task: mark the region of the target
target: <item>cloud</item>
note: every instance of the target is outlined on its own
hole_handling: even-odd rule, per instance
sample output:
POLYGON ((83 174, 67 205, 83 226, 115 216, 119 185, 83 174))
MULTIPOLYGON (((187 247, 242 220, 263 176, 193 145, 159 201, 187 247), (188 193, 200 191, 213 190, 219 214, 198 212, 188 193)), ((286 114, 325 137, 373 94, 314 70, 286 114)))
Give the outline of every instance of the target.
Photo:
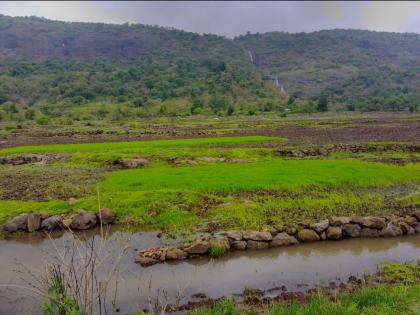
POLYGON ((355 2, 347 1, 339 2, 323 1, 301 2, 243 1, 199 1, 195 2, 185 1, 152 1, 132 2, 128 1, 58 2, 30 1, 26 2, 0 2, 0 13, 14 16, 29 15, 43 16, 47 18, 69 21, 83 21, 115 23, 133 22, 171 27, 202 33, 212 33, 231 37, 249 32, 283 31, 290 32, 309 32, 323 29, 342 28, 351 28, 403 32, 418 32, 420 28, 420 2, 355 2))

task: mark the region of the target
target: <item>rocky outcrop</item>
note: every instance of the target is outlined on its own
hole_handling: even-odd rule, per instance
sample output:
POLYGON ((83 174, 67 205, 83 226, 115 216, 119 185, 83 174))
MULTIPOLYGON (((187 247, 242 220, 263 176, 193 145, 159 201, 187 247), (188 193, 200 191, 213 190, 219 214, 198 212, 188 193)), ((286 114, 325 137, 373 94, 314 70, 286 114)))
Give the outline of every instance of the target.
POLYGON ((118 166, 122 168, 131 169, 142 168, 146 166, 149 162, 147 159, 141 158, 136 158, 132 159, 121 159, 114 162, 114 165, 118 166))

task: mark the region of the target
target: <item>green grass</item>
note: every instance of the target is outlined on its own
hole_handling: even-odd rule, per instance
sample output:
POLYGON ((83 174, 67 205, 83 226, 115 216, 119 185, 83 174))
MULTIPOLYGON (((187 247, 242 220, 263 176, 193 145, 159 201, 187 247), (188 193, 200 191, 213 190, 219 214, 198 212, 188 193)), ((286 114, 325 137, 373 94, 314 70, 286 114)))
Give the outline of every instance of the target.
POLYGON ((189 166, 174 168, 161 167, 138 170, 130 170, 114 172, 108 176, 101 186, 106 191, 131 191, 169 189, 185 189, 209 191, 271 190, 278 189, 298 189, 310 186, 319 186, 323 187, 330 186, 338 187, 348 185, 362 186, 377 185, 387 185, 401 182, 420 181, 420 165, 407 165, 402 167, 349 160, 273 160, 268 162, 229 164, 218 164, 202 166, 189 166))
POLYGON ((137 141, 127 142, 92 143, 76 144, 66 144, 14 147, 0 150, 0 155, 28 153, 30 152, 45 153, 43 152, 54 153, 89 153, 112 152, 137 153, 145 151, 149 149, 176 149, 182 147, 231 145, 252 144, 259 144, 263 142, 270 142, 283 141, 283 138, 263 136, 244 136, 240 137, 223 137, 201 138, 166 140, 137 141))
POLYGON ((223 256, 225 253, 225 248, 222 246, 218 245, 214 244, 216 245, 211 245, 209 248, 209 253, 210 257, 214 258, 218 258, 223 256))

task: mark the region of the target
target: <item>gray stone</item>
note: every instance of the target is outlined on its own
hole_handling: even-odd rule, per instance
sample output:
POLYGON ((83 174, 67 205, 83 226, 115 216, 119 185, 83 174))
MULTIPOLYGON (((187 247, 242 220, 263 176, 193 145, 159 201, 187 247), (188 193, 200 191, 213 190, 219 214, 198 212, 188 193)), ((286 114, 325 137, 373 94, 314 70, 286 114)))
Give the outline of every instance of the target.
POLYGON ((242 232, 238 231, 230 231, 226 233, 226 236, 231 239, 237 241, 243 240, 242 239, 242 232))
POLYGON ((420 223, 419 223, 414 227, 415 233, 420 233, 420 223))
POLYGON ((32 232, 40 229, 41 225, 41 221, 42 215, 37 213, 32 213, 27 215, 27 228, 28 232, 32 232))
POLYGON ((276 247, 292 245, 300 243, 299 242, 295 237, 283 232, 278 234, 277 234, 270 243, 270 247, 276 247))
POLYGON ((70 225, 71 228, 77 230, 84 230, 89 229, 97 225, 97 217, 95 213, 91 212, 84 211, 80 211, 79 213, 74 216, 70 225))
POLYGON ((117 164, 124 168, 130 169, 141 168, 146 166, 149 162, 148 160, 141 158, 137 158, 133 159, 122 159, 117 161, 116 164, 117 164))
POLYGON ((185 248, 185 251, 189 254, 204 254, 208 253, 208 252, 210 245, 208 241, 202 240, 196 240, 185 248))
POLYGON ((47 230, 52 231, 50 230, 55 230, 61 228, 64 217, 61 215, 54 215, 42 221, 41 225, 41 229, 47 230))
POLYGON ((318 233, 320 233, 327 229, 329 226, 329 220, 327 219, 325 220, 324 220, 320 222, 316 223, 313 225, 313 229, 318 233))
POLYGON ((247 240, 260 241, 268 241, 272 240, 272 236, 269 232, 251 231, 247 231, 243 233, 243 239, 247 240))
POLYGON ((247 242, 245 241, 234 241, 233 243, 232 241, 231 248, 233 250, 245 250, 247 246, 247 242))
POLYGON ((360 236, 361 231, 361 227, 357 224, 344 224, 342 228, 345 235, 349 236, 353 238, 356 238, 360 236))
POLYGON ((412 216, 416 218, 418 222, 419 220, 420 222, 420 210, 415 211, 413 214, 412 212, 412 216))
POLYGON ((392 237, 399 236, 403 234, 402 229, 398 226, 390 222, 386 227, 386 228, 383 229, 382 234, 385 237, 392 237))
POLYGON ((18 231, 25 231, 27 228, 27 219, 28 215, 26 214, 22 214, 18 216, 9 221, 3 226, 3 230, 6 232, 12 233, 18 231))
POLYGON ((333 226, 332 226, 328 228, 326 232, 327 238, 328 239, 337 240, 341 238, 342 238, 342 231, 341 227, 333 226))
POLYGON ((379 237, 380 235, 378 230, 377 229, 367 228, 363 228, 360 233, 360 237, 370 238, 379 237))
POLYGON ((386 226, 386 221, 384 218, 369 216, 365 217, 359 216, 353 216, 352 218, 352 222, 356 223, 369 228, 382 229, 386 226))
POLYGON ((302 241, 305 242, 311 242, 318 241, 320 238, 320 236, 314 231, 310 229, 303 229, 297 233, 297 238, 302 241))
POLYGON ((262 249, 267 249, 269 247, 269 243, 264 241, 260 241, 248 240, 247 243, 247 249, 253 250, 262 249))
POLYGON ((104 225, 107 225, 113 223, 116 217, 116 212, 112 210, 107 208, 104 208, 99 211, 98 216, 99 221, 104 225))
POLYGON ((339 226, 350 223, 350 218, 346 217, 339 217, 333 216, 335 217, 330 218, 329 222, 331 226, 339 226))
POLYGON ((210 246, 216 246, 223 247, 226 251, 230 249, 230 243, 228 238, 226 237, 219 236, 217 237, 211 238, 209 241, 210 246))

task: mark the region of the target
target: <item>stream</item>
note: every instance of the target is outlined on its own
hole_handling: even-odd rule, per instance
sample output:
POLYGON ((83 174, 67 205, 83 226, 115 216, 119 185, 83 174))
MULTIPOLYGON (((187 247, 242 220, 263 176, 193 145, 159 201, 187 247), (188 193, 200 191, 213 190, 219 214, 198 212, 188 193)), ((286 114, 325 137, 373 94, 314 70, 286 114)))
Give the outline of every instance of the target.
MULTIPOLYGON (((337 284, 348 279, 352 275, 359 277, 366 272, 375 272, 379 263, 385 260, 392 261, 416 260, 420 258, 420 235, 407 236, 396 238, 356 239, 347 239, 339 241, 326 241, 258 251, 232 252, 219 259, 211 259, 202 257, 176 262, 160 264, 145 268, 134 262, 137 250, 165 244, 171 241, 156 237, 156 232, 136 233, 132 234, 116 230, 110 232, 108 239, 116 242, 123 239, 130 246, 120 263, 121 267, 117 298, 117 306, 122 314, 133 314, 148 307, 148 297, 155 295, 158 289, 165 290, 168 300, 173 301, 178 294, 182 303, 190 301, 193 293, 205 293, 208 298, 216 298, 241 293, 246 286, 263 289, 285 286, 288 291, 305 291, 316 285, 328 285, 332 282, 337 284)), ((21 270, 20 262, 35 272, 42 271, 45 259, 64 247, 74 237, 69 233, 58 232, 49 238, 39 234, 28 234, 18 238, 0 240, 0 314, 39 314, 41 300, 29 291, 20 287, 8 287, 3 285, 25 285, 25 274, 20 274, 15 270, 21 270)), ((80 234, 87 240, 102 241, 98 229, 80 234)))

